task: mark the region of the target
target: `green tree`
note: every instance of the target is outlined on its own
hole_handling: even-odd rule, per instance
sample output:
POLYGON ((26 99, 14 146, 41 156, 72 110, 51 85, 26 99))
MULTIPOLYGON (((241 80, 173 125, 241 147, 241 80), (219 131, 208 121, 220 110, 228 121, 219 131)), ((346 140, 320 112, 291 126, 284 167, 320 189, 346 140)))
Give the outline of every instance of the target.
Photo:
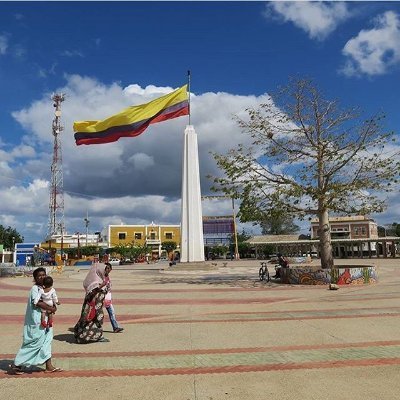
POLYGON ((390 224, 386 224, 385 226, 378 226, 378 236, 382 237, 385 236, 400 236, 400 224, 396 223, 398 222, 394 222, 390 224))
POLYGON ((219 245, 217 246, 213 246, 212 248, 212 252, 217 256, 222 256, 226 254, 228 252, 229 248, 228 246, 223 245, 219 245))
POLYGON ((16 229, 9 226, 7 228, 2 225, 0 225, 0 244, 3 244, 4 249, 13 249, 15 243, 21 243, 24 241, 24 237, 19 234, 16 229))
POLYGON ((100 253, 100 250, 98 246, 84 246, 80 248, 80 251, 81 255, 88 256, 92 256, 96 255, 100 253))
POLYGON ((166 251, 168 256, 177 248, 177 243, 174 241, 166 241, 162 242, 162 249, 166 251))
POLYGON ((320 91, 308 80, 294 80, 271 97, 272 100, 260 105, 258 109, 247 109, 248 119, 237 118, 238 125, 252 138, 249 146, 240 144, 226 154, 212 153, 224 175, 214 178, 214 189, 243 200, 267 215, 274 210, 296 217, 317 216, 319 221, 320 254, 323 268, 332 268, 333 262, 329 218, 330 213, 346 215, 359 214, 363 215, 384 210, 386 202, 379 197, 379 193, 391 190, 399 175, 399 152, 395 142, 397 138, 393 132, 384 132, 382 125, 384 116, 380 114, 363 121, 357 109, 342 109, 337 101, 324 99, 320 91))
MULTIPOLYGON (((250 240, 251 235, 247 234, 243 229, 242 232, 237 234, 238 250, 238 251, 240 258, 245 258, 250 256, 252 249, 252 248, 250 244, 246 242, 249 238, 250 240)), ((235 238, 233 233, 230 238, 230 250, 231 254, 235 254, 235 238)))
POLYGON ((267 235, 267 234, 274 235, 282 235, 293 234, 299 231, 300 227, 293 222, 293 217, 275 212, 273 212, 271 216, 265 218, 265 219, 261 220, 260 225, 262 229, 262 234, 267 235))
POLYGON ((394 226, 395 230, 394 228, 394 233, 396 236, 400 236, 400 224, 396 223, 392 224, 396 226, 394 226))
POLYGON ((241 222, 251 222, 259 224, 262 230, 263 235, 271 234, 272 235, 284 235, 298 232, 300 229, 298 225, 294 224, 294 220, 293 216, 281 210, 274 208, 267 210, 267 212, 263 209, 259 207, 258 201, 248 191, 242 193, 238 216, 241 222))

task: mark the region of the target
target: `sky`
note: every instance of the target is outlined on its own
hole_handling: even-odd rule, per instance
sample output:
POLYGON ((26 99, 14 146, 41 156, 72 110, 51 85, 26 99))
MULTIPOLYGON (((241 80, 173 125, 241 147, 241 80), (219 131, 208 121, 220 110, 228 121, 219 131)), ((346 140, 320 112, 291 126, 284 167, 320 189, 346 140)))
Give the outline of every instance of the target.
MULTIPOLYGON (((187 71, 191 69, 191 121, 198 135, 201 185, 203 195, 210 194, 211 181, 207 176, 220 174, 209 151, 222 153, 248 140, 233 120, 234 115, 243 115, 245 109, 265 102, 271 93, 294 77, 311 77, 327 98, 338 99, 344 107, 357 106, 368 116, 382 111, 387 115, 385 129, 399 132, 400 54, 400 8, 398 2, 184 2, 39 2, 0 2, 0 224, 13 227, 28 241, 42 241, 47 233, 49 213, 49 185, 53 146, 52 125, 54 110, 51 99, 52 93, 65 93, 61 119, 65 131, 61 133, 64 181, 65 225, 68 233, 85 232, 84 218, 89 214, 89 232, 100 231, 110 224, 180 224, 181 169, 183 133, 189 119, 183 117, 150 126, 143 134, 135 138, 124 138, 115 143, 76 147, 72 127, 74 121, 103 119, 131 105, 144 104, 181 86, 187 82, 187 71)), ((400 220, 399 196, 397 190, 389 195, 387 212, 373 216, 380 225, 400 220)), ((231 213, 230 201, 203 200, 203 215, 226 215, 231 213)), ((238 226, 255 235, 259 229, 248 224, 238 226)))

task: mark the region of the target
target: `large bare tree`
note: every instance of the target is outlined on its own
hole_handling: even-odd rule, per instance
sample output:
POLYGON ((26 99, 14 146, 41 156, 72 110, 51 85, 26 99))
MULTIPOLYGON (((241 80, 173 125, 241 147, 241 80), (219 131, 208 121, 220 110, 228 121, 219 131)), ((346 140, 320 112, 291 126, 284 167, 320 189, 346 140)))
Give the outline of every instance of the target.
POLYGON ((255 210, 261 214, 272 214, 277 210, 299 218, 318 216, 321 260, 322 268, 332 268, 333 260, 329 222, 329 214, 342 215, 365 214, 384 211, 385 200, 382 194, 391 190, 397 182, 400 166, 396 135, 392 132, 385 132, 382 124, 384 116, 380 113, 364 121, 356 108, 343 109, 336 100, 328 100, 323 97, 320 90, 309 80, 294 80, 271 96, 271 100, 255 109, 246 109, 248 119, 235 117, 243 132, 251 135, 251 145, 240 144, 226 154, 212 153, 218 165, 224 173, 222 177, 214 177, 214 190, 222 191, 243 200, 243 211, 255 210))

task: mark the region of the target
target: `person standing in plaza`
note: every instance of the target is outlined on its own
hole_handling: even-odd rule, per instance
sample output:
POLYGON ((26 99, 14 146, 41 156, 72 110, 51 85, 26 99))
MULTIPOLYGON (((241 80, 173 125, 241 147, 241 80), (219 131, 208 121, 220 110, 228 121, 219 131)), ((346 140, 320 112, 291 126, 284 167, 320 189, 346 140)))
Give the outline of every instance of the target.
POLYGON ((50 372, 52 373, 62 371, 61 368, 56 368, 52 363, 52 353, 51 348, 53 337, 53 329, 50 327, 47 331, 41 324, 41 320, 42 310, 49 312, 55 313, 57 308, 54 306, 50 306, 38 298, 39 290, 43 283, 43 280, 46 276, 46 271, 42 266, 33 271, 33 275, 35 283, 31 289, 29 294, 25 316, 22 345, 15 358, 14 362, 10 365, 11 373, 19 375, 24 373, 23 367, 30 367, 45 364, 45 372, 50 372))
POLYGON ((105 266, 105 278, 104 280, 106 284, 106 286, 108 290, 106 295, 105 298, 104 304, 109 316, 111 324, 113 328, 114 333, 119 333, 123 331, 123 328, 119 326, 119 325, 116 319, 115 312, 112 302, 111 287, 111 283, 110 274, 112 270, 112 266, 110 263, 106 263, 105 266))

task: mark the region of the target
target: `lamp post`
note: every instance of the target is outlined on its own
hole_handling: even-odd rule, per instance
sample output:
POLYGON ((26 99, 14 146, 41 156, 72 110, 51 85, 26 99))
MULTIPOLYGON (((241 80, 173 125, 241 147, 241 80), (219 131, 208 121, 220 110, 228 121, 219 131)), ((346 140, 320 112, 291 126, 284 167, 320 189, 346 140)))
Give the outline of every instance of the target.
POLYGON ((63 225, 61 222, 60 224, 61 238, 61 242, 60 255, 62 264, 64 264, 64 242, 63 229, 63 225))
POLYGON ((78 247, 77 256, 79 260, 81 258, 80 243, 80 234, 81 233, 77 232, 77 249, 78 247))
POLYGON ((84 219, 86 230, 86 248, 88 245, 88 232, 89 222, 90 222, 88 218, 88 213, 85 219, 84 217, 84 219))
POLYGON ((15 238, 13 235, 12 239, 12 243, 13 259, 14 264, 16 261, 15 246, 15 238))
POLYGON ((232 203, 233 221, 234 228, 235 246, 235 259, 237 260, 240 258, 239 253, 238 246, 237 229, 236 220, 236 216, 234 204, 234 199, 232 196, 232 203))

